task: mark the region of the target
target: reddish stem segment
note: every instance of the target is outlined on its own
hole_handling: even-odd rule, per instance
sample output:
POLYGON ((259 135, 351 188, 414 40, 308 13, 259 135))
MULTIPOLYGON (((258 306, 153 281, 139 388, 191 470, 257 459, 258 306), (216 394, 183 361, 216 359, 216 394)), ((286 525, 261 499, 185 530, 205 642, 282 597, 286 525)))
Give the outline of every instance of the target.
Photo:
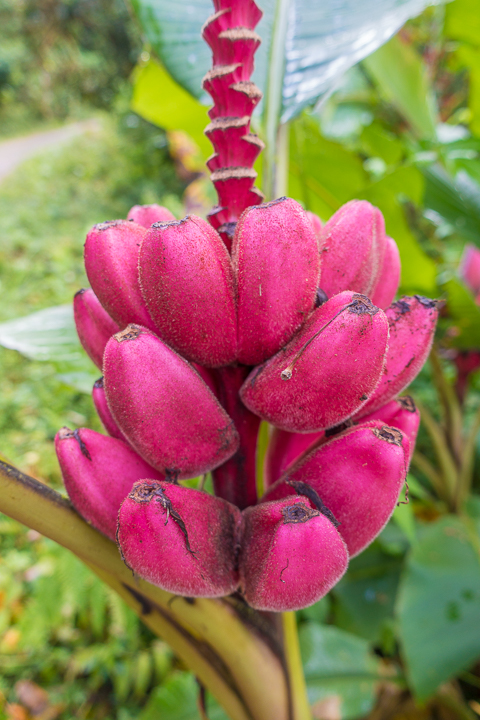
POLYGON ((203 29, 203 37, 213 51, 213 66, 203 80, 203 87, 212 97, 214 104, 208 113, 212 121, 204 131, 214 146, 214 153, 207 162, 218 196, 218 204, 210 213, 208 218, 213 227, 218 230, 230 250, 235 224, 243 210, 263 200, 263 194, 253 186, 257 174, 253 169, 253 164, 264 146, 261 140, 249 131, 252 112, 262 97, 261 91, 250 79, 254 65, 253 60, 254 54, 260 43, 260 37, 253 31, 263 14, 253 0, 214 0, 215 12, 207 21, 203 29))
POLYGON ((234 456, 212 472, 215 494, 242 509, 255 504, 257 500, 256 485, 256 452, 257 438, 261 419, 248 410, 239 398, 239 390, 249 372, 249 368, 245 366, 229 366, 215 371, 219 401, 229 415, 233 419, 240 438, 240 446, 234 456))

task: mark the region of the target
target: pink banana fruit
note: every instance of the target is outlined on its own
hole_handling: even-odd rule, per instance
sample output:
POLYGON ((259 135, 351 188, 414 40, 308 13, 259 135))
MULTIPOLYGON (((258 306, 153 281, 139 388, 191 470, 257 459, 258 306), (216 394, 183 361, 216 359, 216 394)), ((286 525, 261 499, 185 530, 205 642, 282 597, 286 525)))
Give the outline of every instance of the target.
POLYGON ((175 219, 174 215, 166 208, 157 204, 153 204, 149 205, 136 205, 131 208, 127 216, 127 220, 132 221, 147 229, 150 228, 153 223, 174 221, 175 219))
POLYGON ((335 526, 335 519, 322 504, 322 511, 308 497, 294 496, 265 503, 246 509, 243 513, 244 530, 240 558, 240 589, 249 605, 258 610, 278 612, 295 610, 306 607, 318 601, 340 580, 348 565, 348 554, 345 544, 335 526))
POLYGON ((321 286, 329 297, 346 290, 353 291, 370 296, 377 282, 385 251, 385 227, 383 217, 379 210, 366 201, 353 200, 340 208, 329 220, 322 229, 319 240, 321 249, 321 265, 322 269, 321 286))
POLYGON ((333 514, 339 523, 338 530, 346 543, 350 556, 355 556, 373 541, 386 524, 394 509, 407 472, 409 452, 409 439, 397 429, 389 427, 378 421, 368 423, 353 427, 336 436, 326 443, 316 446, 299 458, 267 492, 262 501, 276 500, 297 494, 301 489, 308 494, 308 487, 314 490, 333 514))
POLYGON ((236 228, 232 248, 232 260, 237 282, 238 342, 238 359, 241 364, 254 365, 264 361, 280 350, 300 327, 313 309, 319 280, 320 269, 317 240, 311 222, 299 204, 287 197, 269 203, 248 208, 241 216, 236 228))
POLYGON ((110 337, 119 331, 119 327, 103 308, 92 289, 81 289, 75 294, 73 304, 76 329, 81 343, 87 354, 98 368, 102 368, 104 348, 110 337))
POLYGON ((386 236, 385 252, 382 265, 381 266, 377 283, 371 295, 372 302, 379 307, 384 310, 390 306, 394 299, 397 292, 400 280, 401 268, 400 254, 396 242, 391 238, 386 236))
POLYGON ((359 410, 373 394, 383 371, 388 339, 388 324, 385 314, 371 303, 365 296, 345 291, 334 297, 313 312, 302 328, 285 348, 263 365, 255 368, 247 378, 241 390, 242 400, 250 410, 281 429, 294 432, 311 433, 339 424, 359 410))
POLYGON ((146 477, 158 480, 163 478, 162 474, 151 467, 122 441, 85 428, 73 431, 64 427, 56 434, 55 447, 65 486, 71 502, 80 514, 97 529, 111 539, 115 539, 118 512, 121 504, 132 488, 134 482, 146 477))
POLYGON ((122 504, 118 517, 117 541, 125 563, 139 576, 169 592, 190 597, 220 597, 236 591, 238 584, 237 558, 241 532, 242 518, 239 510, 226 501, 203 492, 166 482, 146 480, 137 482, 122 504))
POLYGON ((123 331, 113 336, 107 345, 104 356, 104 379, 107 401, 116 424, 132 446, 147 462, 172 479, 194 477, 218 467, 231 457, 238 448, 239 438, 232 421, 192 366, 147 329, 136 325, 130 325, 123 331))
POLYGON ((438 307, 436 301, 420 296, 404 297, 392 304, 385 312, 388 319, 389 329, 389 343, 385 366, 380 382, 366 404, 355 414, 355 418, 359 418, 376 410, 400 393, 412 382, 426 361, 431 348, 438 316, 438 307))
POLYGON ((227 249, 217 232, 205 221, 195 216, 190 216, 180 221, 154 224, 147 232, 141 246, 139 261, 140 282, 144 299, 163 340, 189 360, 208 367, 219 367, 235 362, 237 347, 235 293, 232 264, 227 249))
POLYGON ((156 331, 142 296, 138 279, 138 260, 140 245, 146 232, 144 228, 134 222, 123 220, 116 220, 95 225, 87 235, 84 253, 85 267, 90 284, 102 305, 108 313, 122 329, 129 323, 138 323, 156 331))
POLYGON ((92 397, 96 411, 105 429, 110 436, 122 440, 126 442, 126 438, 120 430, 114 419, 108 406, 104 386, 104 380, 101 376, 94 384, 92 392, 92 397))
POLYGON ((392 400, 372 413, 361 418, 361 423, 363 424, 374 420, 378 420, 387 425, 398 429, 408 438, 409 442, 408 465, 409 465, 414 451, 416 439, 420 422, 420 414, 412 398, 408 395, 392 400))

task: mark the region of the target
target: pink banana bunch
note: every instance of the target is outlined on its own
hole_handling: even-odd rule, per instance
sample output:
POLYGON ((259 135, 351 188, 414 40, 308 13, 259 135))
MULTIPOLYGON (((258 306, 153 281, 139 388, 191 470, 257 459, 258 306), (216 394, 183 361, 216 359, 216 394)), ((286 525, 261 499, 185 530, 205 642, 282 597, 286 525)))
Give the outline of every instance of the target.
POLYGON ((220 202, 206 220, 193 216, 177 221, 161 206, 133 207, 127 219, 101 223, 91 230, 85 242, 85 266, 92 289, 78 292, 74 301, 76 328, 86 352, 104 373, 93 389, 93 400, 108 436, 85 429, 57 433, 56 448, 67 491, 75 508, 88 522, 117 542, 124 561, 139 576, 177 595, 218 597, 238 591, 254 609, 276 611, 295 610, 316 602, 340 580, 351 558, 376 538, 393 511, 407 473, 420 417, 411 398, 397 397, 418 373, 429 353, 437 318, 436 302, 417 296, 394 301, 401 276, 397 244, 386 235, 382 213, 364 200, 347 203, 324 225, 292 199, 282 198, 261 205, 252 165, 263 143, 250 132, 250 116, 262 94, 249 80, 259 39, 253 30, 261 15, 253 0, 232 2, 216 1, 216 12, 203 28, 213 52, 213 67, 203 82, 215 101, 207 131, 216 151, 208 163, 220 202), (272 425, 264 472, 265 495, 257 497, 257 442, 261 420, 272 425), (215 495, 181 485, 181 481, 211 472, 215 495))

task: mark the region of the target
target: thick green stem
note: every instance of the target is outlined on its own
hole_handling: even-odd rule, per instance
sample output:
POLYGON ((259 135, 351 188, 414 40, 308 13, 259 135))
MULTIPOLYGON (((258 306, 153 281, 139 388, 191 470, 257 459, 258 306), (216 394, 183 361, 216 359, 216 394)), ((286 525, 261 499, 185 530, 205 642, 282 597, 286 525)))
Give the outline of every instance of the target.
POLYGON ((285 649, 277 616, 257 613, 233 596, 216 600, 183 598, 166 592, 134 576, 122 561, 115 544, 87 524, 75 511, 69 502, 56 492, 0 460, 0 511, 66 547, 91 567, 94 572, 119 593, 151 629, 165 639, 210 692, 215 696, 232 720, 309 720, 304 708, 303 694, 293 698, 292 693, 302 692, 299 663, 291 633, 286 633, 285 649), (289 679, 289 671, 295 674, 289 679))
POLYGON ((293 717, 297 720, 311 720, 311 714, 307 696, 307 689, 303 670, 298 637, 296 617, 295 612, 284 612, 283 617, 284 646, 287 663, 291 695, 293 705, 292 710, 293 717))

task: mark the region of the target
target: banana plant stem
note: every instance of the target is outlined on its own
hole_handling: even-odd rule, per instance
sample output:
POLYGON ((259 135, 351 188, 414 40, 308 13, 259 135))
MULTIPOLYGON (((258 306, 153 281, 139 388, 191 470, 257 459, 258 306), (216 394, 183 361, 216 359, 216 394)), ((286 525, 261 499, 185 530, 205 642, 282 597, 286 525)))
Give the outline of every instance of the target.
POLYGON ((284 644, 286 661, 288 669, 288 675, 290 683, 290 696, 292 700, 292 717, 296 720, 311 720, 312 717, 308 700, 306 684, 303 669, 300 650, 297 627, 296 616, 294 612, 284 612, 282 618, 283 622, 284 644))

